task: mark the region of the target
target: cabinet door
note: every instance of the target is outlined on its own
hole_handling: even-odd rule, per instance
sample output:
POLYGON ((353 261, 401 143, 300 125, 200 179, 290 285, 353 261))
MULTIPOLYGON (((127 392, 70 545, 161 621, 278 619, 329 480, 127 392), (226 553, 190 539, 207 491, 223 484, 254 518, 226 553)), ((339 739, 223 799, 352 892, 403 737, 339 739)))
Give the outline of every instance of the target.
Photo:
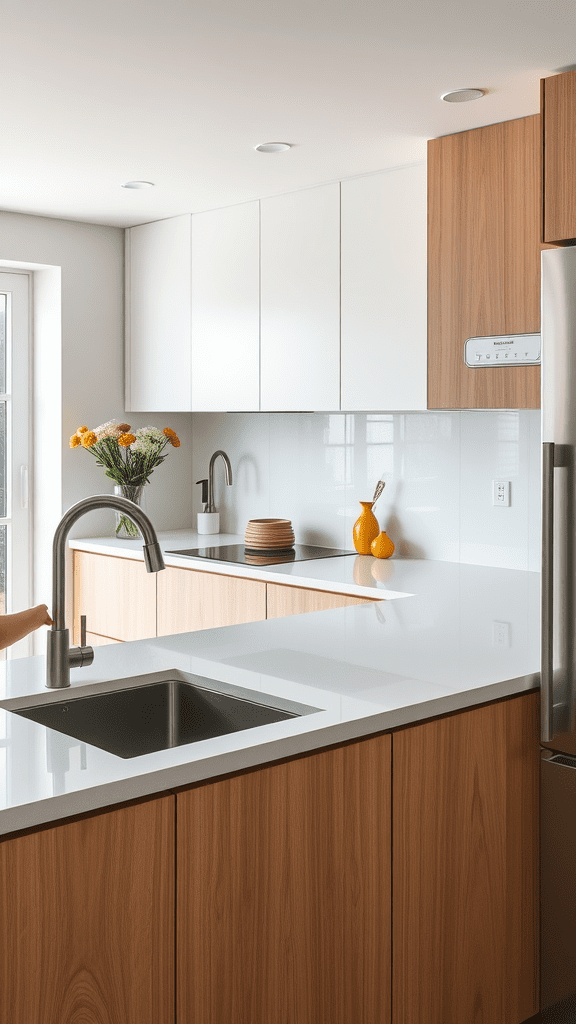
POLYGON ((266 618, 266 584, 260 581, 239 578, 200 571, 168 567, 158 575, 158 635, 161 636, 215 627, 262 620, 266 618))
POLYGON ((569 72, 542 80, 543 180, 544 213, 543 218, 543 241, 548 242, 576 242, 576 71, 569 72))
POLYGON ((175 833, 174 796, 157 799, 0 842, 0 1019, 11 1024, 75 1024, 80 1021, 131 1024, 172 1024, 174 1017, 174 857, 175 833))
POLYGON ((261 201, 261 410, 271 411, 338 410, 340 405, 340 186, 333 184, 261 201))
POLYGON ((383 735, 212 783, 178 794, 178 902, 177 925, 178 969, 177 1020, 207 1024, 294 1022, 301 1024, 390 1024, 390 941, 390 735, 383 735))
POLYGON ((191 215, 186 215, 126 229, 126 409, 133 411, 188 411, 192 409, 191 399, 190 292, 191 288, 191 215))
POLYGON ((258 201, 195 215, 192 219, 192 408, 196 411, 259 411, 259 205, 258 201))
POLYGON ((267 584, 267 618, 274 618, 297 614, 343 607, 360 604, 371 603, 373 599, 290 586, 289 585, 267 584))
POLYGON ((393 1000, 395 1024, 461 1024, 478 1020, 519 1024, 538 1010, 538 693, 531 694, 406 729, 393 735, 393 843, 394 963, 393 1000))
POLYGON ((418 410, 427 408, 427 208, 426 162, 416 166, 401 168, 342 182, 341 289, 341 344, 342 410, 418 410))
POLYGON ((540 328, 540 253, 539 114, 432 140, 428 147, 429 202, 428 249, 428 304, 429 330, 428 408, 538 408, 540 404, 540 366, 468 368, 464 363, 464 345, 467 338, 538 332, 540 328))
POLYGON ((157 573, 147 573, 143 562, 122 558, 74 550, 74 616, 75 642, 79 643, 79 631, 80 615, 85 614, 87 618, 87 629, 104 638, 123 641, 138 640, 156 636, 156 589, 157 573))

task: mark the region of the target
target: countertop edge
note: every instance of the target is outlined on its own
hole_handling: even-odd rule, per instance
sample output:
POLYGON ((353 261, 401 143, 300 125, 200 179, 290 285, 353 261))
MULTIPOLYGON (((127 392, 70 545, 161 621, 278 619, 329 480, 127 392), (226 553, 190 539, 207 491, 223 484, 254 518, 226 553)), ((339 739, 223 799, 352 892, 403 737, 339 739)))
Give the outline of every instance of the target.
POLYGON ((427 701, 354 719, 295 736, 283 738, 185 764, 174 766, 116 781, 4 810, 0 816, 0 839, 19 831, 52 824, 56 826, 67 818, 100 810, 144 797, 158 795, 180 788, 300 755, 313 753, 327 747, 420 723, 428 719, 463 711, 494 701, 516 696, 540 688, 539 672, 465 691, 460 691, 427 701))

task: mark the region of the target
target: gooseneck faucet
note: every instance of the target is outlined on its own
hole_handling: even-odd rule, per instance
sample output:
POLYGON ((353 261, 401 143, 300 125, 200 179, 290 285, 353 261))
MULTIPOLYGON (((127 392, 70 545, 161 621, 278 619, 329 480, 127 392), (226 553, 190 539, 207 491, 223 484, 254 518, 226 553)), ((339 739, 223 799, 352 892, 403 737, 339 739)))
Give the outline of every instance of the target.
POLYGON ((220 456, 223 458, 225 466, 225 479, 227 485, 232 485, 232 470, 229 458, 223 450, 217 450, 212 456, 209 463, 208 486, 208 502, 205 511, 209 513, 215 512, 214 501, 214 466, 216 459, 220 456))
POLYGON ((85 645, 85 634, 81 639, 81 647, 69 647, 69 631, 65 626, 65 558, 67 537, 72 525, 85 513, 107 507, 129 517, 138 527, 144 539, 143 551, 147 572, 156 572, 165 568, 163 557, 154 527, 147 516, 137 504, 121 496, 101 494, 85 498, 73 505, 64 515, 55 532, 53 544, 53 589, 52 608, 53 624, 47 635, 47 674, 46 687, 51 688, 70 687, 70 668, 91 665, 94 655, 94 648, 85 645))

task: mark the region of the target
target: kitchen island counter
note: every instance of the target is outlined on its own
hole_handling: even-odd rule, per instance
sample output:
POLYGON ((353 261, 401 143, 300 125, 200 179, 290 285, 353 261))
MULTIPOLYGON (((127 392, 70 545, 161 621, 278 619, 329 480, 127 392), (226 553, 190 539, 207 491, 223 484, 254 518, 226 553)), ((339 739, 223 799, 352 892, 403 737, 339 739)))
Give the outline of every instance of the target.
POLYGON ((63 693, 45 690, 45 659, 40 657, 6 661, 0 672, 0 736, 5 749, 6 781, 0 788, 0 835, 44 823, 387 730, 533 689, 539 685, 539 574, 445 562, 402 560, 389 563, 401 591, 415 595, 365 605, 97 648, 91 667, 72 670, 69 698, 107 680, 175 669, 251 690, 264 702, 267 694, 319 709, 317 713, 126 760, 10 713, 9 709, 62 698, 63 693))

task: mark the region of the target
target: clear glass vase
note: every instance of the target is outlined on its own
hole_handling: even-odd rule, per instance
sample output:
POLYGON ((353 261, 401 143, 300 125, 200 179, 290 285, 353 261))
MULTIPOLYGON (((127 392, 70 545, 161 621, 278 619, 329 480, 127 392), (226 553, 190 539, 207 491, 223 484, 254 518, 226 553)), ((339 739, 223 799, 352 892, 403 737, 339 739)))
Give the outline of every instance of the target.
MULTIPOLYGON (((144 503, 145 485, 121 484, 116 484, 114 487, 114 495, 126 498, 144 509, 144 503)), ((135 523, 126 515, 116 511, 116 523, 115 534, 118 538, 135 539, 139 539, 141 535, 139 530, 135 523)))

